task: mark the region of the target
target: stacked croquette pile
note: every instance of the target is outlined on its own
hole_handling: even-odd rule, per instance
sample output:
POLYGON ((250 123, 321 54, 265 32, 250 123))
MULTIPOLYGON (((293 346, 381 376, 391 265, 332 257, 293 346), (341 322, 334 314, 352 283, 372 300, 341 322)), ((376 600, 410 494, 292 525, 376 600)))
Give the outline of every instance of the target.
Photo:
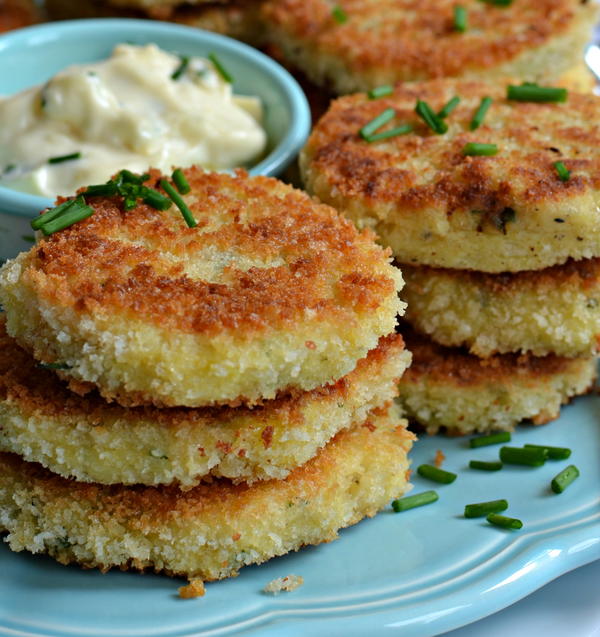
MULTIPOLYGON (((4 266, 0 274, 0 295, 6 314, 0 338, 0 524, 12 549, 47 553, 60 561, 98 567, 145 568, 209 580, 235 575, 240 567, 334 538, 339 529, 375 513, 407 489, 408 453, 413 439, 392 403, 410 357, 394 327, 405 305, 397 297, 403 281, 388 252, 377 245, 369 231, 360 232, 334 210, 271 178, 221 175, 188 168, 178 180, 189 214, 186 221, 175 205, 161 211, 140 199, 127 202, 109 182, 106 196, 83 195, 94 214, 48 236, 4 266)), ((151 201, 160 202, 161 175, 153 171, 149 176, 119 175, 147 200, 148 188, 157 191, 151 201)))
POLYGON ((405 334, 414 362, 401 382, 401 402, 408 415, 433 433, 442 428, 454 434, 511 429, 524 418, 540 425, 558 416, 561 403, 590 389, 596 373, 595 354, 600 332, 600 218, 597 205, 599 189, 600 100, 597 96, 526 84, 507 89, 507 83, 444 79, 418 83, 408 83, 370 94, 358 94, 338 99, 313 130, 302 156, 302 169, 307 189, 354 220, 359 227, 373 228, 384 245, 391 247, 408 283, 402 293, 409 306, 405 318, 415 332, 405 334))

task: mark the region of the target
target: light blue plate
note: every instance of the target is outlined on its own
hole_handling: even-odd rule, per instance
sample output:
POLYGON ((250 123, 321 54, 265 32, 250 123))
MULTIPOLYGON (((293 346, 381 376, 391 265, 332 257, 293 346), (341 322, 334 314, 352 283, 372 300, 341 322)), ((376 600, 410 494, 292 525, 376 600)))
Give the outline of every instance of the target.
MULTIPOLYGON (((26 636, 136 636, 241 635, 289 637, 311 635, 377 636, 391 633, 424 637, 456 628, 508 606, 561 574, 600 557, 600 396, 589 396, 564 409, 560 420, 539 428, 522 426, 513 437, 513 444, 540 443, 573 448, 569 461, 549 461, 541 468, 506 467, 496 474, 468 470, 468 459, 496 459, 498 447, 470 450, 465 439, 436 437, 422 438, 413 449, 413 466, 432 461, 437 448, 446 454, 445 468, 459 473, 453 485, 434 485, 441 499, 433 505, 395 515, 390 509, 341 533, 339 541, 299 552, 241 572, 239 578, 208 584, 205 598, 178 600, 177 588, 183 582, 160 576, 115 572, 106 574, 58 565, 47 557, 13 553, 0 546, 0 634, 26 636), (518 533, 491 527, 483 520, 462 518, 464 504, 499 498, 509 499, 508 514, 522 519, 525 527, 518 533), (260 592, 268 581, 291 573, 303 576, 305 584, 294 592, 273 597, 260 592), (578 466, 582 476, 559 496, 548 489, 551 478, 570 462, 578 466)), ((415 493, 433 486, 415 475, 415 493)))

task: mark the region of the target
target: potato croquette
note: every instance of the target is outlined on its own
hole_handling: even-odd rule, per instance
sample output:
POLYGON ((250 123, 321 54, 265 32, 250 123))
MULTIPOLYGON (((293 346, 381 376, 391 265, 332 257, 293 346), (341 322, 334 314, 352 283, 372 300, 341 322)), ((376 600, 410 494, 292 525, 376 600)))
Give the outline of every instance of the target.
POLYGON ((551 355, 537 357, 530 355, 505 354, 481 359, 458 348, 447 348, 412 333, 403 327, 407 345, 413 353, 413 363, 401 379, 399 386, 400 393, 399 402, 407 419, 423 426, 430 435, 442 430, 453 436, 504 430, 512 431, 517 424, 526 419, 537 425, 544 424, 558 417, 561 404, 567 403, 572 397, 586 393, 592 388, 597 372, 596 360, 593 356, 578 358, 568 358, 551 355))
POLYGON ((95 392, 83 398, 68 391, 52 371, 40 368, 31 357, 4 333, 0 333, 0 450, 19 454, 26 460, 39 463, 60 475, 86 482, 156 485, 178 482, 181 488, 193 487, 204 476, 221 476, 250 483, 258 479, 283 478, 294 468, 307 461, 340 430, 364 421, 371 410, 392 400, 397 394, 397 383, 410 361, 410 354, 404 350, 400 335, 386 336, 352 372, 335 383, 290 397, 273 400, 253 409, 239 407, 158 409, 154 407, 125 408, 104 402, 95 392))
POLYGON ((364 93, 337 99, 316 126, 303 150, 301 166, 307 189, 354 220, 361 227, 373 228, 385 246, 390 246, 399 262, 446 268, 499 272, 540 269, 565 262, 569 258, 580 259, 600 256, 600 216, 597 205, 600 189, 600 97, 569 92, 566 103, 536 103, 507 100, 506 82, 492 84, 446 79, 397 86, 392 96, 371 100, 364 93), (395 117, 382 130, 404 124, 414 125, 413 132, 370 143, 361 138, 358 130, 387 108, 395 108, 395 117), (425 100, 436 113, 455 95, 462 101, 446 119, 448 133, 436 134, 414 113, 417 100, 425 100), (497 154, 490 156, 471 156, 464 154, 467 143, 496 144, 497 154), (471 123, 484 95, 494 99, 480 127, 471 131, 471 123), (566 182, 560 178, 555 165, 560 160, 571 173, 566 182))
POLYGON ((290 474, 286 479, 236 485, 221 479, 183 492, 176 487, 113 486, 78 483, 52 474, 37 464, 24 462, 14 454, 0 454, 0 524, 8 533, 6 540, 14 551, 44 552, 63 563, 75 562, 85 567, 151 569, 208 581, 235 575, 242 566, 261 562, 304 546, 335 540, 338 530, 374 514, 407 490, 408 468, 407 454, 414 438, 394 411, 383 410, 360 425, 340 433, 313 459, 290 474))
POLYGON ((315 82, 340 94, 369 90, 380 85, 442 77, 495 78, 514 76, 530 82, 554 83, 567 71, 579 63, 596 21, 597 7, 591 2, 583 3, 578 0, 514 0, 509 7, 500 7, 491 2, 468 2, 468 27, 465 32, 457 32, 454 20, 455 0, 345 0, 337 4, 344 13, 332 11, 335 4, 326 0, 267 0, 262 8, 269 39, 281 47, 288 61, 301 69, 315 82))
POLYGON ((449 346, 466 346, 472 354, 483 357, 497 353, 516 352, 530 352, 537 356, 552 353, 566 357, 589 356, 596 351, 600 342, 600 258, 573 261, 541 270, 494 274, 414 266, 401 266, 406 283, 401 296, 408 304, 405 319, 416 329, 441 344, 449 346))
MULTIPOLYGON (((184 197, 198 225, 190 228, 175 206, 161 212, 139 201, 133 210, 124 210, 123 197, 86 197, 94 215, 40 241, 29 251, 6 263, 0 273, 0 297, 7 316, 7 332, 40 362, 54 364, 73 390, 82 393, 96 385, 104 398, 129 406, 144 404, 197 407, 215 404, 252 404, 294 391, 306 391, 334 382, 351 371, 381 337, 394 331, 396 316, 404 307, 397 294, 403 284, 400 271, 390 263, 390 254, 375 243, 371 231, 360 231, 333 209, 272 178, 210 173, 195 168, 184 171, 192 190, 184 197)), ((160 174, 153 172, 145 185, 158 187, 160 174)))

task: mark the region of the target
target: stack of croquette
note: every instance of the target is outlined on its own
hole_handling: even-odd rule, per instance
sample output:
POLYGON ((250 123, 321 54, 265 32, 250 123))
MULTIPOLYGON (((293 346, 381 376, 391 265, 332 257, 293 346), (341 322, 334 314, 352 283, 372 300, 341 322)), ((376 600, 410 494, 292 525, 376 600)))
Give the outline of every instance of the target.
MULTIPOLYGON (((177 182, 191 214, 186 221, 175 206, 159 210, 140 199, 125 205, 122 195, 83 195, 93 215, 41 239, 29 251, 6 263, 0 273, 0 296, 6 312, 0 340, 0 524, 12 549, 47 553, 60 561, 102 568, 147 568, 209 580, 235 575, 239 568, 311 544, 335 539, 338 530, 376 512, 407 489, 408 454, 413 438, 393 404, 398 381, 411 359, 394 327, 405 306, 398 297, 403 277, 369 231, 360 232, 334 210, 274 179, 210 173, 189 168, 177 182)), ((161 175, 153 171, 147 176, 120 175, 135 185, 160 191, 161 175)))
POLYGON ((591 388, 596 372, 595 355, 600 333, 600 216, 598 212, 600 157, 600 97, 538 85, 474 80, 444 79, 402 84, 369 94, 358 94, 338 99, 314 129, 302 154, 302 169, 307 189, 354 220, 359 227, 373 228, 401 265, 407 283, 402 295, 409 304, 405 318, 414 332, 404 332, 414 362, 400 383, 401 401, 407 415, 433 433, 442 428, 455 434, 511 429, 524 418, 540 425, 558 416, 561 404, 591 388))

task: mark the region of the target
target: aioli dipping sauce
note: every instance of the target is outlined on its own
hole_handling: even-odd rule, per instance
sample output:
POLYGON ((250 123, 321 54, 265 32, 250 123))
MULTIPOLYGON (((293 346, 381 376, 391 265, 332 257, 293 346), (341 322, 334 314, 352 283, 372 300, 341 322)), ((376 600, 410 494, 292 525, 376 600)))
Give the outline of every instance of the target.
POLYGON ((262 115, 259 98, 233 96, 231 85, 212 62, 199 58, 181 58, 161 50, 154 45, 136 46, 123 44, 116 46, 110 59, 99 63, 70 67, 60 72, 45 84, 0 100, 0 184, 10 188, 48 197, 73 193, 78 187, 103 182, 121 168, 141 173, 153 166, 167 173, 175 166, 200 165, 208 169, 221 170, 245 165, 259 158, 266 146, 266 133, 259 123, 262 115))

